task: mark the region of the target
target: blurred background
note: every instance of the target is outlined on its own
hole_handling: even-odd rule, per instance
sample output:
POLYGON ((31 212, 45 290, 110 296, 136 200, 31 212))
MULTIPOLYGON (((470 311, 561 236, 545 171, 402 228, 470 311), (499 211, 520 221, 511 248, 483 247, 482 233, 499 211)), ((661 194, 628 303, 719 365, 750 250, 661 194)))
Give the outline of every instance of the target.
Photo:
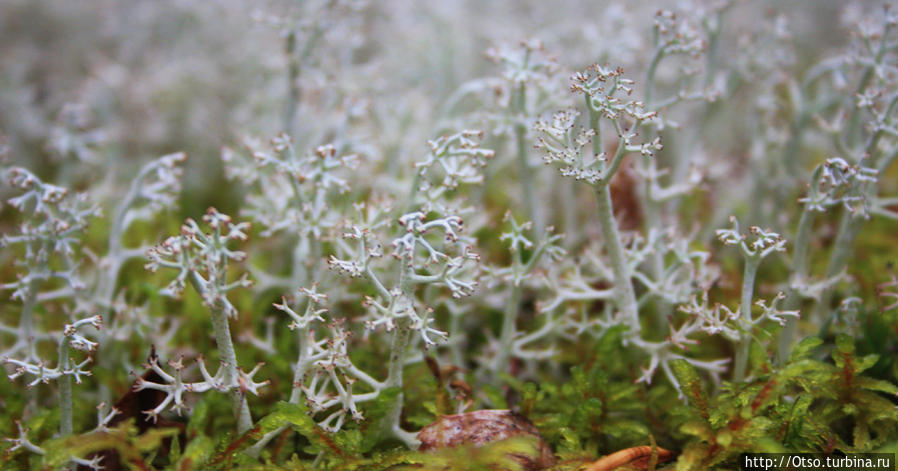
MULTIPOLYGON (((422 153, 425 141, 439 134, 446 100, 466 81, 497 73, 498 67, 483 55, 488 48, 531 38, 540 39, 566 73, 596 62, 623 66, 628 74, 639 79, 649 59, 653 16, 660 7, 695 13, 715 2, 509 1, 261 1, 90 1, 2 0, 0 8, 0 123, 6 164, 24 165, 51 182, 80 189, 101 184, 116 186, 150 157, 183 150, 188 156, 182 215, 197 215, 211 204, 232 211, 240 198, 226 190, 218 150, 245 135, 268 137, 287 129, 306 148, 345 138, 363 142, 369 158, 384 159, 387 153, 422 153)), ((876 4, 862 2, 847 10, 843 1, 740 1, 726 17, 720 47, 727 55, 771 40, 758 35, 761 21, 779 17, 790 48, 779 51, 799 70, 847 41, 850 16, 876 4)), ((740 124, 737 116, 717 135, 731 137, 740 124)))

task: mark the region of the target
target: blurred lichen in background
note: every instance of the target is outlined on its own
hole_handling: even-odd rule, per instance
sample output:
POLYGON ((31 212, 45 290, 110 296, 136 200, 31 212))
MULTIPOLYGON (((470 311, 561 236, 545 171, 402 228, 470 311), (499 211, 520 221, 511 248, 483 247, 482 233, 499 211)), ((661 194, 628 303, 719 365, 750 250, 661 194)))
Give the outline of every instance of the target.
POLYGON ((559 470, 575 469, 622 448, 656 444, 677 455, 670 469, 732 468, 740 452, 895 452, 898 447, 898 312, 895 308, 898 126, 897 11, 877 1, 763 0, 438 2, 334 0, 240 2, 3 0, 0 4, 0 289, 0 359, 6 366, 0 388, 2 465, 14 469, 134 467, 141 469, 526 469, 520 456, 536 454, 559 470), (511 409, 529 418, 539 433, 470 449, 417 451, 419 430, 443 417, 482 409, 511 409))

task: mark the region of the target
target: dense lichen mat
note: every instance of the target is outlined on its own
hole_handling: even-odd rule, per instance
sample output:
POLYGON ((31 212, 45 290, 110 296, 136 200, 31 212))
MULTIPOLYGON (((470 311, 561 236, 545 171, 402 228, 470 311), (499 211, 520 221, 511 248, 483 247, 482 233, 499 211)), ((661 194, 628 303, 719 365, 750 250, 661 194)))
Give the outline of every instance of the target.
POLYGON ((898 452, 898 234, 898 86, 898 15, 876 1, 691 0, 680 2, 437 2, 334 0, 238 2, 9 0, 0 4, 0 333, 0 469, 276 470, 738 470, 748 453, 812 453, 823 459, 898 452))

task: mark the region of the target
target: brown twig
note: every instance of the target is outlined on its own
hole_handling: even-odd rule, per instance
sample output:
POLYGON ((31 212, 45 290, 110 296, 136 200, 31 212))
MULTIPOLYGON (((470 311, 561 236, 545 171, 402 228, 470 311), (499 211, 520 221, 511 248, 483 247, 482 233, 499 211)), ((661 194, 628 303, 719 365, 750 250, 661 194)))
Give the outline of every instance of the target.
MULTIPOLYGON (((611 471, 621 466, 629 464, 636 464, 643 461, 647 464, 651 458, 653 447, 649 446, 637 446, 618 451, 602 458, 594 462, 587 468, 583 471, 611 471)), ((665 461, 673 456, 673 452, 659 447, 653 450, 656 450, 658 461, 665 461)))

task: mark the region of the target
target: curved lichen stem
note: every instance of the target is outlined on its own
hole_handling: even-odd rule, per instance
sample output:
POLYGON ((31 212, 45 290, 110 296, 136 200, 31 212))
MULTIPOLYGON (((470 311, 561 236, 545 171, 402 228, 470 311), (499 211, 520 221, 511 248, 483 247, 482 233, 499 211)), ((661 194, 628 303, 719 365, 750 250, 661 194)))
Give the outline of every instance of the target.
MULTIPOLYGON (((598 208, 598 216, 606 250, 611 263, 614 277, 615 300, 621 315, 630 327, 630 335, 637 335, 641 329, 638 314, 638 307, 632 282, 630 269, 626 262, 624 254, 624 248, 614 215, 609 183, 612 177, 619 167, 625 154, 626 146, 624 138, 620 137, 615 155, 603 173, 603 180, 596 185, 594 190, 598 208)), ((595 134, 592 141, 592 150, 596 156, 602 153, 601 133, 599 121, 600 111, 594 108, 588 95, 586 97, 590 126, 595 134)), ((619 130, 619 135, 623 133, 619 130)))
MULTIPOLYGON (((221 368, 225 368, 226 378, 225 382, 229 383, 239 377, 238 364, 226 314, 220 303, 210 306, 210 312, 216 344, 220 356, 221 368)), ((244 433, 252 428, 252 420, 245 394, 239 390, 231 391, 232 401, 232 407, 237 425, 238 433, 244 433)), ((189 278, 191 284, 197 292, 201 294, 205 292, 205 283, 196 272, 191 272, 189 278)))
POLYGON ((610 190, 607 185, 596 186, 595 191, 602 234, 611 264, 615 279, 615 297, 617 305, 625 321, 630 326, 630 334, 636 335, 640 330, 637 305, 629 269, 624 258, 624 250, 613 214, 610 190))

